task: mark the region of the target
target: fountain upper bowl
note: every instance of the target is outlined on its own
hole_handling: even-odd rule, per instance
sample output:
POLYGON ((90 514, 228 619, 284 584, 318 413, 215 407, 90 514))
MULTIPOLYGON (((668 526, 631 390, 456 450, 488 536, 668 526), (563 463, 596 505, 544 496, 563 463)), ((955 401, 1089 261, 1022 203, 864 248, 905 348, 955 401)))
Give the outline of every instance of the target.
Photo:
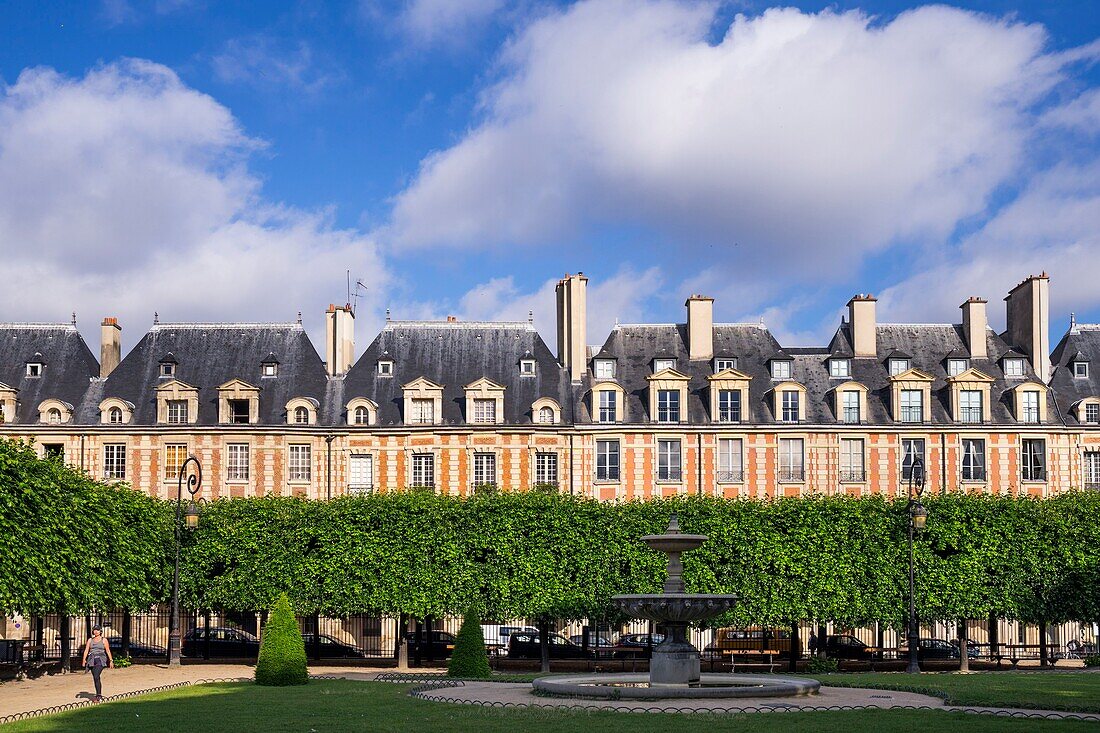
POLYGON ((712 618, 732 608, 740 598, 736 595, 728 594, 665 594, 647 594, 617 595, 612 598, 616 605, 634 618, 644 618, 658 622, 687 623, 712 618))
POLYGON ((701 546, 708 538, 704 535, 676 534, 645 535, 641 538, 651 549, 663 552, 683 552, 695 549, 701 546))

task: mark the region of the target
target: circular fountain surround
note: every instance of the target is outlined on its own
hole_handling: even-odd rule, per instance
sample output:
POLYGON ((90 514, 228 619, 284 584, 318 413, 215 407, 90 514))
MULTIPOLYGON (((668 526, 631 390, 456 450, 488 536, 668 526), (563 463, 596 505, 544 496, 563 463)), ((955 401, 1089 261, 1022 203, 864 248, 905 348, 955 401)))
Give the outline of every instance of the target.
POLYGON ((558 675, 536 679, 533 683, 534 692, 553 696, 604 699, 671 699, 747 698, 796 697, 816 694, 821 686, 818 681, 804 678, 767 675, 725 674, 701 674, 698 686, 687 687, 651 685, 647 674, 597 674, 593 675, 558 675))

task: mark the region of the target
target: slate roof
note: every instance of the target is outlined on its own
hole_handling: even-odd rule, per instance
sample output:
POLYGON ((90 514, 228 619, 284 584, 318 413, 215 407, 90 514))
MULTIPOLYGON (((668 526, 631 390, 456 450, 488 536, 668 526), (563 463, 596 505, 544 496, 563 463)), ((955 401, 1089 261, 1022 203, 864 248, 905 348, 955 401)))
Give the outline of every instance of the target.
POLYGON ((13 424, 34 424, 39 422, 38 407, 44 399, 55 398, 72 405, 75 410, 82 400, 91 380, 99 375, 98 362, 73 324, 0 324, 0 383, 16 389, 18 404, 13 424), (26 377, 26 362, 40 360, 44 365, 41 377, 26 377))
POLYGON ((563 422, 569 423, 570 405, 569 377, 530 322, 456 322, 390 321, 343 378, 339 422, 343 422, 342 413, 347 402, 357 397, 366 397, 378 404, 378 426, 403 425, 403 386, 421 376, 444 387, 442 417, 443 425, 465 425, 465 386, 484 377, 504 387, 504 424, 532 424, 531 405, 536 400, 544 396, 556 400, 562 408, 563 422), (521 376, 519 364, 522 357, 536 360, 535 376, 521 376), (393 360, 393 376, 379 375, 377 365, 380 359, 393 360))
MULTIPOLYGON (((714 324, 714 352, 738 356, 737 369, 751 376, 748 406, 742 421, 748 424, 777 424, 771 391, 780 380, 772 380, 769 362, 778 357, 792 359, 791 379, 807 388, 806 422, 810 424, 837 424, 832 389, 848 380, 859 382, 868 388, 868 414, 863 421, 872 424, 892 424, 888 358, 905 353, 914 367, 934 376, 928 423, 942 425, 957 425, 950 417, 946 364, 947 354, 969 354, 961 324, 881 324, 877 326, 877 357, 852 359, 850 378, 830 378, 829 358, 853 353, 849 325, 840 326, 827 347, 782 348, 766 328, 755 324, 714 324)), ((707 377, 713 374, 713 360, 689 361, 687 324, 670 325, 622 325, 616 327, 600 350, 618 357, 617 382, 626 390, 626 423, 637 424, 650 423, 646 377, 652 373, 651 364, 654 355, 668 350, 677 356, 677 370, 691 377, 686 416, 693 425, 710 423, 707 377)), ((987 330, 987 359, 970 359, 970 366, 995 379, 991 387, 991 424, 1019 425, 1012 412, 1012 387, 1036 375, 1028 364, 1024 379, 1005 379, 999 359, 1010 347, 993 330, 987 330)), ((575 406, 577 422, 591 422, 589 393, 597 383, 590 374, 577 392, 575 406)), ((1051 401, 1048 412, 1048 424, 1060 423, 1051 401)))
POLYGON ((1075 426, 1080 425, 1073 410, 1077 402, 1087 397, 1100 397, 1100 324, 1077 324, 1063 336, 1052 355, 1052 377, 1050 385, 1055 397, 1059 413, 1067 424, 1075 426), (1075 378, 1073 374, 1071 362, 1084 360, 1089 362, 1089 378, 1075 378))
MULTIPOLYGON (((199 389, 198 425, 218 424, 218 387, 236 378, 260 388, 259 424, 285 424, 285 404, 294 397, 311 398, 321 403, 326 397, 328 379, 323 362, 300 324, 163 323, 152 326, 104 382, 101 399, 117 397, 135 404, 132 424, 156 425, 156 388, 174 378, 199 389), (262 361, 274 353, 280 362, 276 377, 262 377, 262 361), (170 352, 176 363, 174 377, 160 377, 160 363, 170 352)), ((95 405, 85 404, 80 421, 98 422, 98 400, 95 405)))

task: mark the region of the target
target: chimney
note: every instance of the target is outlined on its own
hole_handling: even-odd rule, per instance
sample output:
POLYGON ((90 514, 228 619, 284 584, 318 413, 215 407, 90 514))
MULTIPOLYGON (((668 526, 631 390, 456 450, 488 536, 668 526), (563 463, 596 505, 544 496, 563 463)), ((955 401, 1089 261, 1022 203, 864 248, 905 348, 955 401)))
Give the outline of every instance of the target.
POLYGON ((121 358, 121 327, 115 317, 105 317, 101 325, 101 341, 100 378, 106 378, 118 365, 121 358))
POLYGON ((877 357, 876 320, 876 307, 877 299, 869 294, 858 294, 848 301, 850 330, 855 357, 877 357))
POLYGON ((340 376, 345 374, 354 362, 354 316, 351 306, 347 304, 340 306, 330 304, 326 313, 326 366, 329 376, 340 376))
POLYGON ((687 310, 688 343, 690 360, 710 360, 713 356, 713 298, 695 294, 689 297, 685 303, 687 310))
POLYGON ((557 347, 559 362, 568 370, 572 382, 580 382, 587 369, 586 296, 588 278, 579 272, 575 275, 567 275, 556 285, 557 307, 557 347))
POLYGON ((961 305, 963 329, 967 340, 967 347, 971 357, 978 359, 984 359, 988 357, 987 350, 987 339, 986 334, 988 326, 986 300, 978 297, 971 297, 961 305))
POLYGON ((1032 275, 1014 287, 1005 298, 1006 304, 1006 334, 1009 344, 1014 348, 1029 356, 1035 372, 1042 381, 1047 382, 1051 376, 1049 333, 1049 277, 1045 271, 1040 275, 1032 275))

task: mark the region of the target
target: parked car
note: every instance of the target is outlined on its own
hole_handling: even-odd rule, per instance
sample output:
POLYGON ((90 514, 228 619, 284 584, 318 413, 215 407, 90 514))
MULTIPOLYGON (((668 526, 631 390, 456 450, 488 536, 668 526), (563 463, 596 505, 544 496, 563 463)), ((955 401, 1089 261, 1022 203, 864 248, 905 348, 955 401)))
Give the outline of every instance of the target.
MULTIPOLYGON (((139 643, 131 640, 128 647, 128 655, 130 659, 143 658, 167 658, 167 648, 155 645, 139 643)), ((113 656, 122 656, 122 636, 111 636, 106 638, 113 656)))
POLYGON ((791 637, 789 630, 769 627, 751 627, 746 629, 723 628, 716 632, 715 641, 704 649, 704 657, 716 659, 725 656, 754 656, 754 653, 762 657, 770 656, 769 651, 781 659, 790 657, 791 637))
POLYGON ((210 658, 256 658, 259 652, 260 642, 254 635, 242 629, 230 627, 212 627, 208 629, 202 628, 193 628, 181 638, 181 655, 198 659, 204 656, 208 644, 210 658), (209 631, 209 643, 207 639, 207 631, 209 631))
MULTIPOLYGON (((590 633, 588 639, 588 648, 594 651, 599 656, 604 657, 613 655, 614 645, 608 637, 590 633)), ((577 634, 569 637, 570 641, 580 647, 584 648, 584 634, 577 634)))
POLYGON ((870 660, 876 650, 852 635, 828 635, 825 641, 825 653, 828 658, 856 660, 870 660))
MULTIPOLYGON (((364 658, 365 654, 353 646, 344 643, 326 634, 321 634, 319 639, 320 657, 324 659, 339 658, 351 658, 360 659, 364 658)), ((313 659, 315 652, 315 643, 316 635, 311 632, 303 634, 307 657, 313 659)))
POLYGON ((634 659, 649 658, 652 652, 652 648, 657 646, 665 640, 665 635, 658 633, 651 634, 640 633, 638 634, 625 634, 621 635, 612 649, 612 656, 616 659, 634 659))
MULTIPOLYGON (((541 659, 540 634, 536 632, 518 632, 510 634, 507 657, 511 659, 541 659)), ((594 658, 593 651, 585 652, 582 647, 574 643, 560 633, 549 633, 548 637, 549 655, 551 659, 573 659, 594 658)))
POLYGON ((449 658, 453 651, 455 643, 455 636, 449 632, 437 630, 430 631, 425 628, 419 635, 414 631, 405 633, 405 642, 408 646, 408 654, 411 659, 419 656, 420 659, 444 660, 449 658))
POLYGON ((517 632, 529 632, 538 633, 538 628, 531 626, 516 626, 489 624, 481 624, 483 636, 487 650, 491 653, 499 653, 507 649, 509 640, 511 634, 517 632))
MULTIPOLYGON (((917 654, 918 660, 935 659, 958 659, 960 655, 959 648, 946 640, 931 638, 920 638, 917 654)), ((899 658, 907 658, 909 653, 907 641, 901 643, 898 652, 899 658)))

